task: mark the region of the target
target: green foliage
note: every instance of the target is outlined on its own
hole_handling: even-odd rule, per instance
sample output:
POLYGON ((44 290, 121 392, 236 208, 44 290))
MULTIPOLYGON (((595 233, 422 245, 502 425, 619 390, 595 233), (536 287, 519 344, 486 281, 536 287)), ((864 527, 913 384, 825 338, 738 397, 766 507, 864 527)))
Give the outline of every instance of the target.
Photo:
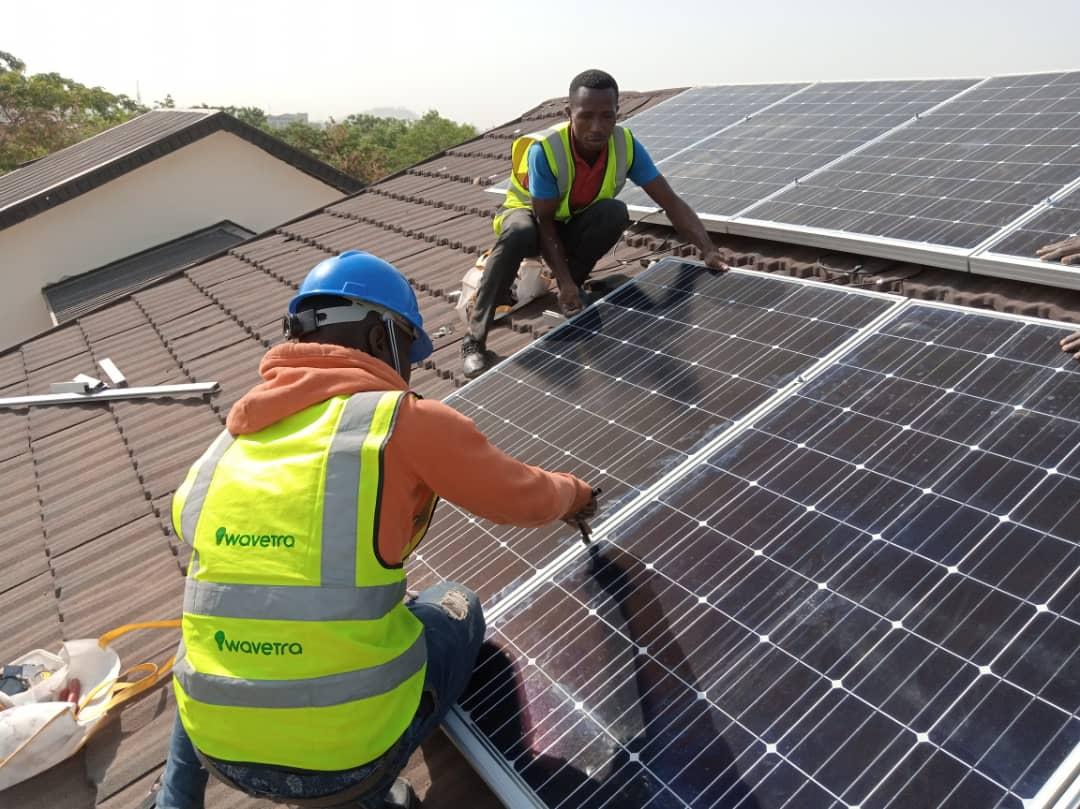
POLYGON ((411 121, 360 114, 350 115, 340 122, 332 120, 322 129, 309 124, 294 122, 284 129, 272 133, 296 147, 302 149, 348 174, 369 183, 400 170, 473 137, 477 134, 473 126, 454 122, 439 115, 437 111, 431 110, 418 120, 411 121))
MULTIPOLYGON (((99 87, 88 87, 54 73, 27 75, 24 63, 11 54, 0 50, 0 173, 73 144, 146 110, 127 96, 110 93, 99 87)), ((340 121, 331 120, 323 127, 294 121, 282 131, 269 129, 266 113, 258 107, 212 106, 202 103, 197 108, 222 110, 252 126, 257 127, 365 182, 374 182, 477 135, 474 126, 456 123, 431 110, 418 119, 410 121, 367 114, 353 114, 340 121)), ((154 105, 169 110, 176 106, 170 93, 154 105)))
POLYGON ((56 73, 27 75, 25 64, 11 54, 0 50, 0 173, 8 171, 23 163, 34 160, 82 140, 132 117, 142 109, 128 96, 112 94, 100 87, 88 87, 56 73))

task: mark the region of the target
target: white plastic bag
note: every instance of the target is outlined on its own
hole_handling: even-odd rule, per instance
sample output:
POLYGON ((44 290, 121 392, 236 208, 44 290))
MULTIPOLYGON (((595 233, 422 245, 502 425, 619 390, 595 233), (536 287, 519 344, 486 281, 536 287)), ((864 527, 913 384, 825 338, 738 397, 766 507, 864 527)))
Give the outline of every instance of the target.
MULTIPOLYGON (((542 260, 537 258, 526 258, 521 262, 514 282, 511 287, 511 304, 497 307, 494 317, 497 320, 551 291, 553 287, 552 277, 542 260)), ((469 321, 475 301, 476 294, 490 253, 485 251, 463 277, 461 293, 455 308, 463 322, 467 325, 469 321)))
POLYGON ((160 667, 148 663, 133 667, 122 673, 119 657, 108 645, 111 640, 136 628, 174 628, 179 626, 179 620, 127 625, 96 639, 83 639, 64 642, 57 656, 40 649, 13 661, 14 665, 26 663, 46 664, 53 674, 27 691, 13 697, 0 694, 0 791, 40 773, 68 758, 80 749, 111 709, 156 685, 171 671, 172 659, 160 667), (82 695, 78 704, 56 701, 56 695, 75 678, 79 681, 82 695), (120 677, 139 671, 147 675, 133 682, 121 682, 120 677))

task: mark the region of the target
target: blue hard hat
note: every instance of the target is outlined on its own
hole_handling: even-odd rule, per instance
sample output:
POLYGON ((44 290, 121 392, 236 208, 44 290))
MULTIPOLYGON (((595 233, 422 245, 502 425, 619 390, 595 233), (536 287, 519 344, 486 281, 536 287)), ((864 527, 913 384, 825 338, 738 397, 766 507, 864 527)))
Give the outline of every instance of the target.
POLYGON ((411 363, 420 362, 432 353, 433 345, 424 328, 416 297, 407 279, 391 264, 369 253, 351 250, 321 261, 308 273, 288 307, 289 315, 296 315, 300 302, 309 297, 319 295, 334 295, 375 305, 400 316, 412 326, 415 334, 409 357, 411 363))

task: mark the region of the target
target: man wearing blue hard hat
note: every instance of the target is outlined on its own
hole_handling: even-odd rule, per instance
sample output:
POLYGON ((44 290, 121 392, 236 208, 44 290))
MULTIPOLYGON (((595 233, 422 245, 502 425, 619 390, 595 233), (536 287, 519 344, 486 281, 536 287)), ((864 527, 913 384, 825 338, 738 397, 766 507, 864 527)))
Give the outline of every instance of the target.
POLYGON ((468 683, 486 627, 478 597, 461 584, 446 582, 407 599, 404 562, 425 535, 439 496, 494 522, 530 527, 563 518, 575 526, 595 515, 596 503, 590 485, 570 474, 549 472, 517 461, 493 447, 470 420, 441 402, 423 400, 407 390, 411 367, 433 352, 415 297, 406 279, 390 264, 369 254, 350 251, 319 263, 305 279, 284 317, 288 341, 269 350, 260 363, 261 382, 230 408, 225 430, 194 465, 173 499, 172 518, 177 535, 192 545, 174 682, 178 713, 164 774, 143 807, 201 809, 209 775, 251 795, 297 806, 369 809, 417 806, 415 795, 399 773, 425 737, 437 727, 468 683))

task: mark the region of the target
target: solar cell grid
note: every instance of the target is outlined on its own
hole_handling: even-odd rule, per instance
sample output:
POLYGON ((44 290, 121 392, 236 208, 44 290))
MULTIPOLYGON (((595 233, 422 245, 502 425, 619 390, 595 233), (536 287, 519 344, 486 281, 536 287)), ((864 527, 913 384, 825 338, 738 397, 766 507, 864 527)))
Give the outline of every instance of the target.
MULTIPOLYGON (((476 423, 497 447, 529 463, 574 473, 602 489, 608 513, 643 490, 843 342, 894 303, 888 296, 852 295, 830 288, 744 272, 714 275, 693 264, 666 260, 563 328, 543 338, 447 400, 476 423)), ((412 562, 411 574, 418 587, 441 578, 467 579, 489 601, 566 550, 569 530, 560 524, 536 529, 493 526, 445 505, 412 562)))
POLYGON ((1061 328, 919 304, 913 305, 666 489, 614 533, 492 623, 495 645, 463 707, 548 806, 837 807, 1023 807, 1080 741, 1080 443, 1080 374, 1054 346, 1061 328))
POLYGON ((747 211, 747 218, 962 248, 975 247, 1080 176, 1080 72, 991 78, 931 113, 804 180, 797 186, 747 211))
POLYGON ((989 247, 987 252, 1032 259, 1037 258, 1036 253, 1038 248, 1066 239, 1080 232, 1080 188, 1057 200, 1049 207, 1028 221, 1022 226, 989 247))
MULTIPOLYGON (((918 81, 843 82, 817 84, 755 116, 664 161, 660 168, 676 192, 701 214, 734 215, 803 176, 940 103, 974 84, 974 80, 928 80, 918 81)), ((647 196, 634 188, 621 197, 630 205, 650 205, 647 196)))
POLYGON ((625 124, 649 152, 654 161, 662 160, 714 133, 807 86, 803 84, 733 85, 692 88, 629 119, 625 124))

